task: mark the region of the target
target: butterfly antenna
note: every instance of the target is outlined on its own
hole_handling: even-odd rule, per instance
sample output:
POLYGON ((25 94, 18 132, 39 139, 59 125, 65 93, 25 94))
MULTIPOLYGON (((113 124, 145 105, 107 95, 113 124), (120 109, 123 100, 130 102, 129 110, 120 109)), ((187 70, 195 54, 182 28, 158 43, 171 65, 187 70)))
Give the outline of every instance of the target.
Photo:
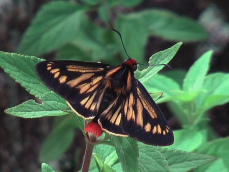
POLYGON ((118 34, 121 40, 122 45, 127 56, 127 57, 131 59, 131 58, 128 54, 124 45, 121 33, 115 29, 111 29, 114 31, 118 34))
MULTIPOLYGON (((113 28, 112 30, 116 32, 119 36, 121 40, 122 45, 127 56, 127 57, 131 59, 131 58, 128 54, 126 50, 125 46, 123 42, 122 36, 120 32, 113 28)), ((158 64, 156 65, 147 65, 148 66, 155 66, 162 65, 169 68, 169 69, 173 69, 172 68, 170 65, 166 64, 158 64)), ((143 65, 145 65, 145 64, 138 63, 138 64, 143 65)))
POLYGON ((147 64, 149 65, 138 63, 139 64, 145 66, 156 66, 163 65, 163 66, 168 68, 171 69, 173 68, 169 65, 167 64, 161 64, 153 65, 147 64))
POLYGON ((170 69, 172 69, 172 67, 170 65, 166 64, 161 64, 159 65, 164 65, 166 67, 170 69))

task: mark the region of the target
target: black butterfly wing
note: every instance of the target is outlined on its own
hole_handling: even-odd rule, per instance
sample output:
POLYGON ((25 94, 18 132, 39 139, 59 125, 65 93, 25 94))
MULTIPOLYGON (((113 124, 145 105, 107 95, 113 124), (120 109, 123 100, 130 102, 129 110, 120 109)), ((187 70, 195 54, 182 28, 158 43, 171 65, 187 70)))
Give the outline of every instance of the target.
POLYGON ((169 145, 173 143, 173 134, 170 128, 167 124, 162 113, 141 83, 133 77, 132 69, 128 69, 125 64, 114 68, 108 65, 100 63, 94 63, 74 61, 43 61, 36 65, 37 72, 44 83, 51 89, 66 99, 71 108, 84 118, 93 118, 94 121, 98 122, 103 129, 112 134, 122 136, 126 136, 128 135, 138 140, 148 144, 157 145, 169 145))
POLYGON ((142 84, 136 79, 132 87, 132 91, 128 97, 124 102, 122 111, 123 115, 122 122, 121 126, 123 131, 132 137, 147 144, 154 145, 164 146, 173 144, 174 140, 173 132, 168 125, 162 113, 156 104, 142 84))
MULTIPOLYGON (((121 126, 122 120, 123 117, 121 112, 123 107, 122 98, 118 96, 112 101, 111 101, 104 111, 99 115, 98 122, 102 128, 102 129, 111 134, 124 137, 129 136, 122 130, 121 126)), ((104 99, 106 99, 106 94, 110 94, 113 91, 108 88, 108 89, 104 96, 104 99)))
POLYGON ((110 66, 105 64, 100 63, 96 63, 75 61, 44 61, 36 64, 36 69, 38 74, 44 83, 51 89, 67 100, 72 109, 85 118, 93 118, 97 114, 102 96, 104 92, 102 85, 104 77, 107 71, 110 66))

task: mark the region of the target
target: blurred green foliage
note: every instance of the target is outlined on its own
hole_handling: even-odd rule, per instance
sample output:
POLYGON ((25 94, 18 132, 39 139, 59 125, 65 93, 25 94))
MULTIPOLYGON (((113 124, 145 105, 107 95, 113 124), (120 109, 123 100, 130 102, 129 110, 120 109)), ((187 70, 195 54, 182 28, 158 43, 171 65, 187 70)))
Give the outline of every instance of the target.
MULTIPOLYGON (((144 58, 147 41, 150 36, 156 36, 167 40, 188 42, 195 41, 200 41, 208 38, 208 34, 195 20, 185 17, 181 17, 168 10, 158 9, 151 9, 129 13, 120 12, 119 7, 133 7, 139 4, 140 0, 127 1, 123 0, 112 1, 90 0, 82 0, 80 4, 64 1, 54 1, 46 4, 40 10, 25 33, 19 48, 19 53, 30 56, 0 52, 0 65, 5 71, 25 88, 31 94, 42 100, 42 103, 38 103, 33 100, 29 100, 17 106, 5 110, 8 114, 25 118, 37 118, 47 116, 57 116, 53 131, 44 143, 40 155, 41 162, 47 162, 59 158, 68 148, 72 143, 74 130, 79 129, 83 131, 84 123, 82 119, 75 115, 66 115, 72 114, 64 100, 44 86, 36 74, 34 65, 43 60, 30 55, 38 56, 53 51, 57 52, 56 59, 70 59, 86 61, 101 61, 115 65, 121 63, 126 56, 117 35, 111 31, 110 25, 121 32, 127 49, 139 63, 148 63, 144 58), (89 12, 97 12, 97 18, 92 20, 89 16, 89 12), (98 21, 102 22, 104 27, 99 26, 98 21)), ((226 104, 229 100, 229 74, 218 72, 211 74, 207 73, 210 67, 212 52, 208 51, 199 58, 188 71, 173 70, 162 74, 155 75, 163 66, 150 66, 143 70, 136 71, 135 76, 141 81, 150 93, 163 92, 163 97, 156 102, 166 102, 174 115, 181 123, 183 129, 175 131, 175 144, 167 148, 162 148, 146 145, 129 138, 123 138, 111 136, 111 145, 99 144, 95 146, 90 171, 156 171, 164 171, 181 172, 191 170, 204 172, 229 171, 228 160, 228 150, 229 138, 218 138, 208 124, 208 110, 215 106, 226 104)), ((161 64, 167 64, 175 55, 181 44, 179 43, 152 56, 149 61, 150 65, 161 64)), ((52 168, 43 163, 42 172, 53 172, 52 168)))

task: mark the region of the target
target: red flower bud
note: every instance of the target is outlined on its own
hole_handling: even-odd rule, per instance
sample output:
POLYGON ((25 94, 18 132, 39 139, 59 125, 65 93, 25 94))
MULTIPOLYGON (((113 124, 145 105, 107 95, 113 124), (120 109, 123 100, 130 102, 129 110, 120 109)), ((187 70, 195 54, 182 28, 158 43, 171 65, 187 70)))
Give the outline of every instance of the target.
POLYGON ((102 128, 101 127, 98 123, 92 121, 90 122, 86 125, 84 132, 85 130, 85 133, 88 133, 96 136, 97 138, 101 136, 103 132, 102 128))

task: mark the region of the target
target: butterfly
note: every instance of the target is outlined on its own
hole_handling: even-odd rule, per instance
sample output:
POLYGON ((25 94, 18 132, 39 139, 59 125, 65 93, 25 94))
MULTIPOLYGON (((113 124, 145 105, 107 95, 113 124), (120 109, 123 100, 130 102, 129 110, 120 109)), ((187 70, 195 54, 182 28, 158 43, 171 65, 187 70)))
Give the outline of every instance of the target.
POLYGON ((174 138, 171 128, 168 126, 163 114, 143 85, 134 76, 134 72, 137 68, 137 62, 135 59, 129 58, 120 65, 114 67, 109 64, 88 62, 64 60, 56 61, 42 61, 36 65, 36 71, 43 82, 51 89, 64 98, 72 109, 79 115, 86 119, 90 119, 99 124, 104 131, 117 136, 129 136, 137 140, 147 144, 154 145, 164 146, 173 144, 174 138))

